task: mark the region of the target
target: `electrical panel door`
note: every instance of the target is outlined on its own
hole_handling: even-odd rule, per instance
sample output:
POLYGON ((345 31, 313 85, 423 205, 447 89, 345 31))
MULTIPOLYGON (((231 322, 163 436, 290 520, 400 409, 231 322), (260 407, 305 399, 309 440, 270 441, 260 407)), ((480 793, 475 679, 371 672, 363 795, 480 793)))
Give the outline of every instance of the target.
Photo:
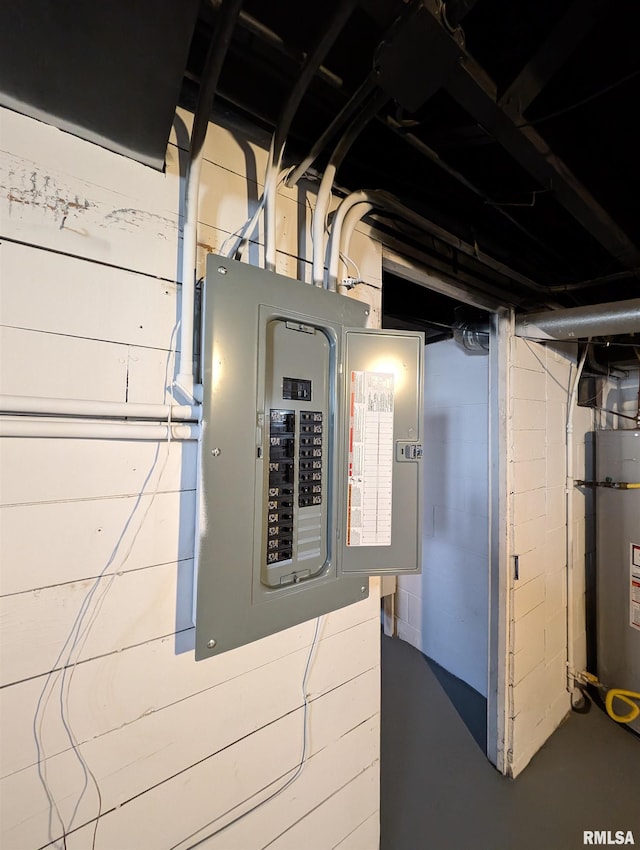
POLYGON ((419 335, 364 330, 370 308, 360 302, 238 262, 209 255, 203 309, 203 427, 200 458, 199 531, 195 593, 196 659, 209 657, 367 597, 369 573, 419 570, 419 542, 406 542, 414 530, 420 499, 414 484, 421 465, 420 422, 408 421, 410 387, 421 396, 417 383, 422 363, 409 360, 424 347, 419 335), (360 475, 356 453, 357 424, 351 412, 364 410, 366 476, 360 475), (375 477, 370 455, 374 442, 379 461, 375 477), (361 495, 366 508, 356 514, 357 495, 361 495), (406 488, 406 494, 391 492, 395 486, 406 488), (377 501, 372 513, 368 508, 372 495, 377 501), (373 516, 375 539, 368 537, 373 516), (378 428, 378 442, 370 434, 378 428))
POLYGON ((417 574, 421 572, 423 482, 422 434, 423 426, 423 382, 424 339, 423 334, 382 330, 344 329, 343 334, 343 353, 345 364, 345 378, 342 389, 345 414, 341 427, 343 450, 341 485, 341 513, 344 524, 340 569, 345 574, 417 574))

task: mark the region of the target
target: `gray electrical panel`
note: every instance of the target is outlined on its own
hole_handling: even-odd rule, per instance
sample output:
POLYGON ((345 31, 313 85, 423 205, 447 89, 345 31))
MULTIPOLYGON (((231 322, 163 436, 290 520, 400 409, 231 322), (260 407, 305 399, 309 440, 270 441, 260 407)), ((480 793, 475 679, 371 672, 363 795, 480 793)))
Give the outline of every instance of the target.
POLYGON ((203 313, 203 429, 201 449, 198 566, 195 603, 197 661, 360 600, 368 595, 368 575, 420 571, 422 464, 422 334, 364 329, 370 308, 360 302, 238 262, 211 255, 208 260, 203 313))

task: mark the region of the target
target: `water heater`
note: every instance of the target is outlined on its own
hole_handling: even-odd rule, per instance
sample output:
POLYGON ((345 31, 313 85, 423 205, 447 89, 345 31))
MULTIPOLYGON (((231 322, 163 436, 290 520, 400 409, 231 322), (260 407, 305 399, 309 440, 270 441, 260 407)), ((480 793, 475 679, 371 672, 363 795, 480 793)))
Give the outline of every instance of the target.
MULTIPOLYGON (((597 541, 596 618, 598 678, 609 687, 640 692, 640 489, 625 489, 600 485, 596 491, 597 541)), ((597 478, 598 482, 629 483, 640 482, 640 429, 628 430, 611 430, 596 432, 597 464, 597 478)), ((640 717, 629 726, 640 732, 640 717)))

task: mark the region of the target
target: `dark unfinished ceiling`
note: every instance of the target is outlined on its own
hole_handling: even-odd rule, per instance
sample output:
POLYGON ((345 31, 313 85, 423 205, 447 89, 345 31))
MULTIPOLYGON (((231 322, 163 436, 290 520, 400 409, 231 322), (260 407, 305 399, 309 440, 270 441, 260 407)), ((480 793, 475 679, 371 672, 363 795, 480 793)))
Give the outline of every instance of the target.
MULTIPOLYGON (((396 0, 363 0, 357 3, 305 93, 292 124, 284 157, 287 163, 300 162, 350 101, 355 117, 375 101, 377 112, 360 132, 339 169, 335 183, 346 191, 381 188, 455 238, 445 242, 397 213, 374 215, 379 227, 451 278, 475 279, 520 308, 593 304, 637 297, 640 291, 640 178, 636 111, 640 98, 640 49, 636 30, 640 13, 636 0, 430 0, 408 3, 396 0), (486 267, 487 255, 515 272, 506 276, 486 267), (465 244, 466 251, 455 247, 455 239, 465 244)), ((344 0, 300 4, 291 0, 245 0, 221 75, 215 109, 250 120, 271 133, 306 58, 344 0)), ((182 103, 192 107, 203 62, 222 4, 202 2, 182 92, 182 103)), ((320 174, 347 124, 343 123, 327 138, 312 168, 320 174)))

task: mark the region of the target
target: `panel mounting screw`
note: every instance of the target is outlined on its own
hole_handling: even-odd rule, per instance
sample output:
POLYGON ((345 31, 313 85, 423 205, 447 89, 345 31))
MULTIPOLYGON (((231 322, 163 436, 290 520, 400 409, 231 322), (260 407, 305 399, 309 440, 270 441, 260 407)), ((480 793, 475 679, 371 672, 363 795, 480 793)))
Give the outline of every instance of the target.
POLYGON ((366 316, 370 315, 370 311, 368 309, 364 311, 366 316))
POLYGON ((223 266, 219 266, 217 270, 219 274, 220 274, 224 275, 227 274, 227 268, 223 266))
POLYGON ((360 591, 361 589, 361 593, 365 593, 366 592, 366 588, 365 586, 361 586, 360 591))
POLYGON ((211 450, 211 453, 214 457, 218 457, 221 453, 221 449, 217 447, 211 450))
POLYGON ((209 639, 207 643, 207 647, 210 649, 214 649, 217 643, 215 639, 209 639))

